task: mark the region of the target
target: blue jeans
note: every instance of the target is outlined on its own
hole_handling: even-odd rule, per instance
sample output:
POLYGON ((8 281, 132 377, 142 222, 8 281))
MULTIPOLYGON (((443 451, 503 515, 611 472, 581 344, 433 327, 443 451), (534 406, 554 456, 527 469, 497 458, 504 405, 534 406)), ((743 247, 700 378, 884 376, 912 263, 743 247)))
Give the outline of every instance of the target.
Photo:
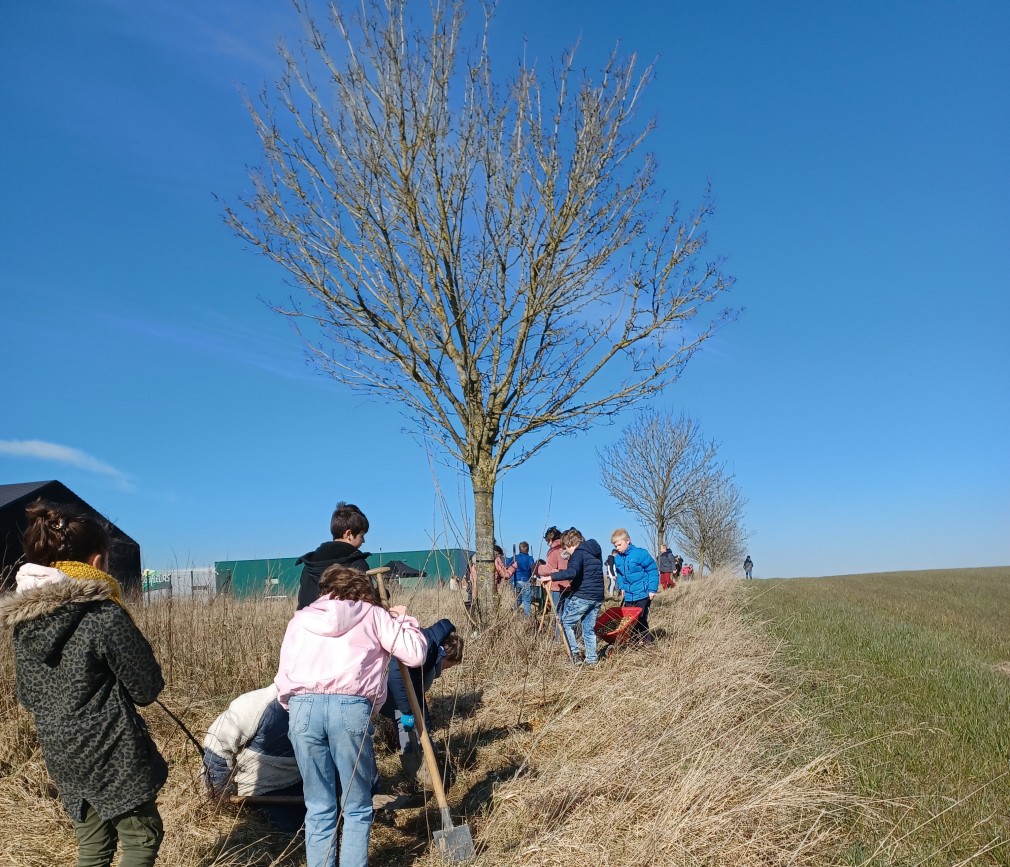
POLYGON ((529 581, 519 581, 514 584, 514 588, 516 593, 517 599, 516 608, 521 605, 525 616, 529 617, 531 613, 531 586, 529 581))
POLYGON ((361 696, 319 694, 304 694, 291 697, 289 704, 289 735, 302 777, 306 810, 305 831, 307 867, 332 867, 336 864, 338 816, 343 815, 343 829, 339 846, 339 867, 367 867, 369 838, 373 818, 372 785, 376 770, 372 738, 371 701, 361 696))
POLYGON ((603 602, 574 596, 566 599, 563 608, 561 619, 566 639, 574 656, 578 651, 578 644, 575 632, 575 625, 580 622, 585 651, 585 663, 594 665, 597 661, 597 646, 594 626, 603 602))

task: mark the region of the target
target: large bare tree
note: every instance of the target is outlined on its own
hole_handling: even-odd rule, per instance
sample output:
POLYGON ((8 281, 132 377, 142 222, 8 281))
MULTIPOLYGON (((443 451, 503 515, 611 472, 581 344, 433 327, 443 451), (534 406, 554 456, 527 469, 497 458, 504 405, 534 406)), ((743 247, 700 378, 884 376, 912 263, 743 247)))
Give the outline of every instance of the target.
POLYGON ((391 401, 468 470, 473 487, 475 541, 482 579, 491 572, 493 491, 502 473, 534 455, 556 436, 577 432, 668 386, 730 312, 719 308, 720 295, 732 284, 715 263, 703 259, 708 198, 687 218, 662 205, 654 160, 642 147, 653 124, 636 119, 641 93, 653 73, 612 54, 593 78, 576 67, 574 52, 566 53, 546 79, 524 62, 504 82, 491 75, 488 20, 466 25, 461 0, 436 0, 409 8, 408 0, 364 0, 354 15, 332 2, 319 20, 298 0, 306 36, 298 50, 281 49, 285 73, 250 109, 264 152, 264 164, 251 172, 255 190, 226 216, 239 236, 286 270, 299 295, 276 309, 305 323, 312 354, 336 380, 391 401))
POLYGON ((743 522, 747 501, 731 476, 720 466, 705 476, 695 498, 674 523, 673 534, 686 556, 697 561, 699 576, 703 575, 706 565, 710 571, 743 559, 747 537, 743 522))
POLYGON ((598 452, 602 481, 605 488, 623 507, 640 518, 645 527, 652 531, 655 553, 666 542, 675 523, 698 495, 707 474, 716 470, 717 444, 704 439, 697 423, 684 414, 677 417, 656 410, 644 410, 625 428, 617 441, 598 452))

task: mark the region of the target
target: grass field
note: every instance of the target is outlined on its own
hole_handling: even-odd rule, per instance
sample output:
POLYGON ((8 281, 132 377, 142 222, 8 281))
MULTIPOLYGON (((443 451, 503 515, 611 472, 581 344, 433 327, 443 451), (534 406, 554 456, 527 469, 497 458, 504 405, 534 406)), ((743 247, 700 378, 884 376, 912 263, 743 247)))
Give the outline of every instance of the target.
POLYGON ((782 642, 802 709, 817 718, 830 740, 849 745, 842 755, 858 794, 874 807, 858 821, 847 864, 951 865, 964 863, 1010 865, 1010 568, 981 568, 746 582, 749 612, 782 642))

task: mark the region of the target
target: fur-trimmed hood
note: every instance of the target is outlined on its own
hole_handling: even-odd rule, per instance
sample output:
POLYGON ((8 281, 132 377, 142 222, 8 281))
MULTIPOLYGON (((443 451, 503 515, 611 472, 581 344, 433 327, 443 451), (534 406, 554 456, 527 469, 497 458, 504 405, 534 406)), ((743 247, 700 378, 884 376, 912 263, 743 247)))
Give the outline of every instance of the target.
POLYGON ((103 581, 86 579, 80 580, 68 579, 66 580, 34 587, 21 592, 11 593, 0 596, 0 623, 10 628, 21 622, 46 616, 69 604, 99 602, 111 599, 111 588, 103 581))
POLYGON ((103 578, 69 577, 63 581, 37 586, 0 597, 0 624, 11 628, 18 702, 33 714, 37 734, 47 767, 70 817, 77 822, 83 821, 85 804, 90 804, 102 819, 107 821, 153 799, 167 778, 167 768, 134 705, 152 703, 165 685, 154 653, 125 608, 114 600, 115 586, 103 578))
POLYGON ((91 607, 88 603, 111 601, 111 588, 105 581, 86 579, 69 579, 59 582, 36 587, 0 598, 0 622, 9 627, 20 626, 20 642, 23 653, 29 658, 42 662, 49 660, 59 653, 91 607))

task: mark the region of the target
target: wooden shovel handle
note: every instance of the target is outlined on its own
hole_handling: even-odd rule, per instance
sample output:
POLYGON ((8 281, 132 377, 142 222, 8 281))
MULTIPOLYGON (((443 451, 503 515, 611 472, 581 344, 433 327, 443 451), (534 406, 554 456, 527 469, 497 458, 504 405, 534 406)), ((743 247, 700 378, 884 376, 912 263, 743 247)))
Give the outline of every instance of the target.
POLYGON ((401 676, 415 720, 415 726, 429 772, 438 805, 444 813, 448 811, 448 805, 439 769, 424 718, 424 714, 419 702, 411 680, 409 670, 405 663, 397 659, 401 676))

